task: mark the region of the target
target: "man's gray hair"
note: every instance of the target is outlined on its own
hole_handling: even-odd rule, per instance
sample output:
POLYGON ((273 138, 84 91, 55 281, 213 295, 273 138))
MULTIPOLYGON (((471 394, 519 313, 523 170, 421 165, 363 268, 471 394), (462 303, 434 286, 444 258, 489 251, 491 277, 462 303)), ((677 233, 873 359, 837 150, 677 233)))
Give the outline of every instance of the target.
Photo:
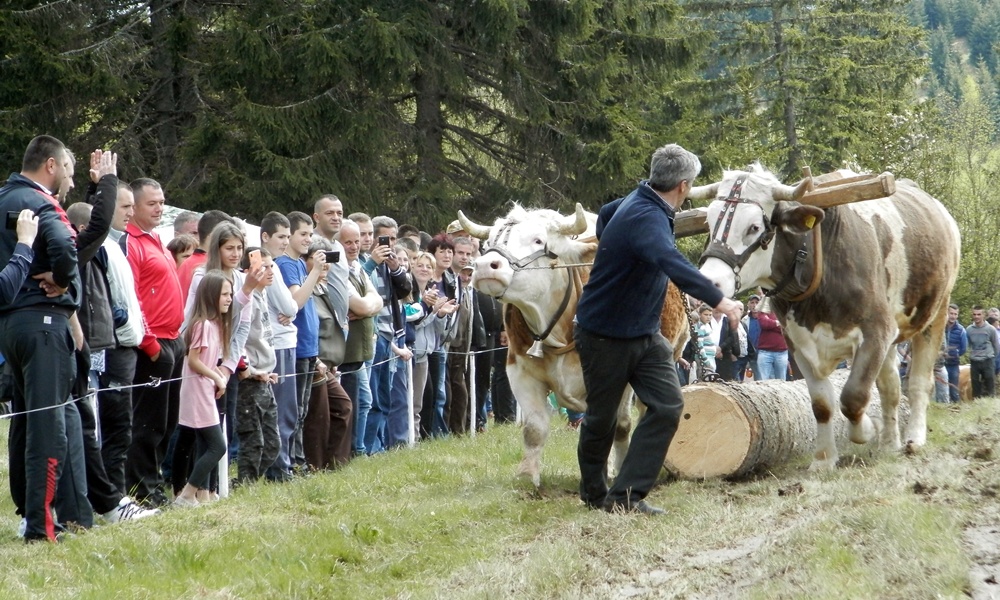
POLYGON ((654 152, 651 158, 649 180, 650 187, 659 192, 669 192, 678 186, 680 182, 687 180, 691 185, 701 170, 701 163, 697 156, 676 144, 670 144, 659 148, 654 152))
POLYGON ((311 256, 318 250, 330 251, 334 248, 332 243, 325 238, 314 235, 311 242, 308 252, 306 256, 311 256))
POLYGON ((344 219, 341 224, 341 228, 336 237, 339 242, 340 238, 340 233, 344 231, 345 228, 351 228, 360 231, 359 226, 356 222, 350 219, 344 219))
POLYGON ((475 244, 472 239, 466 236, 459 236, 452 239, 453 246, 462 245, 469 246, 475 249, 475 244))
POLYGON ((376 216, 372 221, 373 230, 377 231, 381 229, 398 229, 397 222, 393 218, 386 216, 376 216))

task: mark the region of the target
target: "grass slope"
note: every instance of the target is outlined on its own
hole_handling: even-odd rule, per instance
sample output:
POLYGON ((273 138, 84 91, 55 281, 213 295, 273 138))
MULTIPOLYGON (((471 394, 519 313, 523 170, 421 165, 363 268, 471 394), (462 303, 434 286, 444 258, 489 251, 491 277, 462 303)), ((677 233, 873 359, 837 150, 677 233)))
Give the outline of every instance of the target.
MULTIPOLYGON (((849 461, 834 473, 808 473, 805 462, 784 466, 743 481, 668 481, 654 490, 650 500, 670 511, 665 519, 612 515, 587 510, 577 501, 576 434, 553 420, 540 492, 513 475, 520 458, 520 430, 503 425, 475 438, 442 440, 354 462, 340 472, 320 474, 283 485, 261 484, 237 489, 230 498, 210 507, 171 510, 146 521, 96 528, 59 545, 24 545, 14 534, 17 523, 6 489, 0 496, 0 596, 7 598, 708 598, 956 598, 1000 592, 981 574, 970 579, 970 570, 983 561, 963 540, 967 531, 979 531, 978 541, 990 548, 1000 519, 996 495, 1000 487, 1000 400, 989 399, 955 408, 931 406, 931 442, 915 455, 883 455, 872 461, 849 461)), ((6 482, 6 457, 0 457, 0 477, 6 482)))

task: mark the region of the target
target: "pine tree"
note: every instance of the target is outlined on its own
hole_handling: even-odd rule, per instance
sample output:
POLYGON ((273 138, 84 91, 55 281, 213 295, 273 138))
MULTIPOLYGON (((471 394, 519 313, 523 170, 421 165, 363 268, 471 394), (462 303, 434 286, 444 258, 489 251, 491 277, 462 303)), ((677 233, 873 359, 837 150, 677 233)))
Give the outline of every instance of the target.
POLYGON ((454 218, 455 208, 464 207, 483 219, 492 218, 511 199, 569 209, 576 200, 593 205, 630 187, 642 174, 651 149, 660 142, 645 127, 643 117, 671 79, 688 64, 695 49, 677 30, 677 6, 669 2, 574 0, 525 0, 412 2, 347 0, 335 3, 266 0, 233 10, 215 22, 194 60, 212 64, 197 74, 199 97, 204 104, 183 150, 186 173, 174 183, 193 200, 229 198, 251 214, 268 209, 306 208, 323 191, 341 194, 348 209, 395 214, 437 227, 454 218))
POLYGON ((703 26, 724 23, 718 34, 718 65, 710 65, 716 72, 696 100, 709 108, 704 118, 720 125, 709 128, 721 162, 741 164, 761 157, 786 178, 798 177, 802 165, 810 165, 815 173, 836 169, 871 142, 869 134, 874 122, 889 123, 912 102, 912 83, 925 69, 925 59, 920 55, 921 31, 907 23, 901 12, 902 3, 891 0, 852 0, 809 3, 779 0, 756 0, 717 2, 693 2, 688 6, 706 16, 703 26))

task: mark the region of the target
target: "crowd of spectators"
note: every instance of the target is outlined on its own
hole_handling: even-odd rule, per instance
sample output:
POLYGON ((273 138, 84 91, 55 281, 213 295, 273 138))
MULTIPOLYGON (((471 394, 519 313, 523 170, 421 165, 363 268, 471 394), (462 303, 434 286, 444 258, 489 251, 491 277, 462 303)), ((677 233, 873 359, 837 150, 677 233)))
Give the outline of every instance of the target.
POLYGON ((90 183, 84 197, 69 204, 76 158, 58 139, 39 135, 28 145, 21 168, 0 189, 0 209, 8 212, 8 228, 0 232, 0 348, 6 360, 0 399, 11 401, 10 485, 25 540, 57 540, 66 526, 94 526, 96 514, 111 522, 150 517, 166 504, 190 507, 219 500, 229 485, 250 485, 261 479, 282 483, 314 471, 340 468, 355 457, 383 452, 430 438, 485 430, 492 415, 496 422, 513 422, 516 411, 504 369, 506 349, 499 303, 471 288, 471 274, 480 246, 454 223, 435 236, 384 215, 346 214, 342 200, 331 194, 307 200, 309 212, 267 213, 260 222, 260 247, 248 247, 242 222, 221 211, 184 212, 174 220, 174 237, 166 245, 157 232, 168 197, 158 181, 142 178, 127 184, 117 178, 117 156, 98 150, 91 155, 90 183), (222 456, 227 449, 237 473, 230 483, 222 456))

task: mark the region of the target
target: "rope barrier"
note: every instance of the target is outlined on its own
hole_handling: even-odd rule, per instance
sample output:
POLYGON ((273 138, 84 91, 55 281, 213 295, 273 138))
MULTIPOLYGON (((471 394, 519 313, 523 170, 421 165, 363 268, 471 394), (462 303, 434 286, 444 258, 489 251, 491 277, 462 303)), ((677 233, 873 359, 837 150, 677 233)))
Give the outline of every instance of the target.
MULTIPOLYGON (((155 388, 161 385, 176 382, 195 377, 201 377, 197 374, 184 376, 170 379, 163 379, 158 377, 152 378, 148 382, 128 385, 112 386, 101 388, 89 388, 84 396, 72 396, 63 403, 0 415, 0 421, 28 414, 61 408, 105 391, 113 391, 130 390, 136 388, 155 388)), ((370 365, 365 365, 358 369, 347 371, 338 370, 337 374, 341 375, 354 373, 373 368, 397 359, 397 355, 370 365)), ((498 348, 465 352, 446 352, 445 355, 474 355, 494 352, 507 348, 503 346, 498 348)), ((277 379, 293 378, 298 377, 300 373, 290 373, 292 374, 279 375, 277 379)), ((302 374, 306 376, 314 376, 320 372, 318 369, 302 374)))

